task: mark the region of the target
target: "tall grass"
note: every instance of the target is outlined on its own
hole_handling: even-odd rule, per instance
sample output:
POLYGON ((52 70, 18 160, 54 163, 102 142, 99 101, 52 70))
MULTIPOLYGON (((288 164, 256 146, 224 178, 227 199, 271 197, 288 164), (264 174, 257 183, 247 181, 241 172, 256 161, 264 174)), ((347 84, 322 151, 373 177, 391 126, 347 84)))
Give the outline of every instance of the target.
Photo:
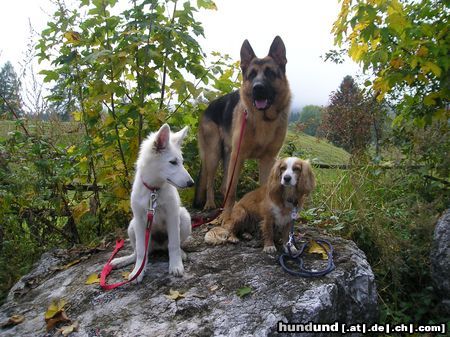
POLYGON ((439 299, 435 295, 430 277, 429 256, 432 236, 437 217, 448 205, 448 191, 437 183, 424 178, 416 172, 405 169, 377 169, 370 165, 366 165, 347 170, 315 170, 318 186, 313 196, 312 208, 305 210, 303 215, 311 222, 329 232, 355 241, 366 254, 376 276, 382 314, 381 321, 390 323, 411 322, 429 323, 434 321, 442 315, 436 307, 439 299))

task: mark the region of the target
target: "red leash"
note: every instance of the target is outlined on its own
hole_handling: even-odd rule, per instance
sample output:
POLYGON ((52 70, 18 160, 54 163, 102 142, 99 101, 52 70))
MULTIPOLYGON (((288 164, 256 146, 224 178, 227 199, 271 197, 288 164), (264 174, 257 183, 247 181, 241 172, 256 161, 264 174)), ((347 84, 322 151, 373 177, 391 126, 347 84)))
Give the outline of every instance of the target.
POLYGON ((231 178, 227 188, 226 194, 223 202, 222 207, 217 210, 210 216, 203 217, 199 216, 192 218, 192 229, 202 225, 210 222, 218 218, 222 212, 229 196, 230 188, 232 183, 234 179, 237 163, 240 152, 242 142, 248 116, 248 112, 245 108, 242 120, 240 133, 236 156, 233 167, 231 178))
POLYGON ((147 256, 150 237, 156 205, 156 188, 152 188, 144 182, 143 183, 146 187, 151 190, 150 205, 149 209, 147 211, 147 224, 145 234, 145 249, 144 258, 142 263, 137 272, 131 279, 124 281, 108 285, 106 281, 107 276, 109 275, 113 268, 113 267, 110 263, 117 253, 123 247, 124 241, 123 239, 117 240, 115 248, 105 266, 104 266, 100 275, 100 286, 105 290, 111 290, 131 282, 137 278, 141 273, 145 267, 147 260, 147 256))

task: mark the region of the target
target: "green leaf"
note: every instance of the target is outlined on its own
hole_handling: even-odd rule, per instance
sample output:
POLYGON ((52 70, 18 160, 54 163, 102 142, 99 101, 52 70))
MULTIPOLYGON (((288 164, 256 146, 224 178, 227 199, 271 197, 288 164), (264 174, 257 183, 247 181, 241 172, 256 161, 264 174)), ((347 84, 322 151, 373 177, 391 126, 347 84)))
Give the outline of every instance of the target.
POLYGON ((246 286, 243 286, 245 287, 239 288, 236 292, 237 296, 239 296, 241 298, 250 294, 251 294, 252 290, 250 287, 246 286))
POLYGON ((59 75, 56 71, 46 70, 42 70, 38 73, 44 75, 45 75, 44 80, 45 83, 52 81, 54 81, 58 80, 59 76, 59 75))
POLYGON ((211 10, 217 10, 217 7, 214 1, 208 0, 197 0, 197 7, 202 8, 208 9, 211 10))

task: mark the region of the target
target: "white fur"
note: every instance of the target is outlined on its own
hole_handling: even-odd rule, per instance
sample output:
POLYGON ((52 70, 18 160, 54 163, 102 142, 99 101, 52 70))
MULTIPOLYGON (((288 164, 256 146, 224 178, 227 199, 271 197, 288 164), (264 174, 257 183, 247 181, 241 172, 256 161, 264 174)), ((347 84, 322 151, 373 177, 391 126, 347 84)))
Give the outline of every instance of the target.
POLYGON ((280 184, 285 185, 289 185, 293 186, 297 185, 298 175, 294 170, 293 171, 294 165, 298 160, 298 158, 293 157, 289 157, 284 160, 284 161, 287 166, 286 170, 285 170, 281 176, 281 179, 280 184), (287 184, 284 180, 285 176, 290 176, 291 178, 290 182, 287 184))
MULTIPOLYGON (((150 190, 144 186, 143 181, 150 186, 158 188, 157 195, 157 204, 151 233, 158 231, 163 231, 167 233, 168 239, 169 265, 169 273, 178 276, 182 276, 184 272, 182 259, 185 255, 181 248, 181 244, 191 233, 191 217, 185 208, 181 207, 179 195, 176 187, 182 188, 192 186, 194 181, 183 166, 183 159, 181 151, 181 144, 187 133, 187 127, 176 133, 170 132, 169 126, 165 123, 157 133, 150 134, 142 143, 136 166, 136 172, 131 195, 131 205, 133 216, 128 229, 128 234, 134 250, 133 254, 112 260, 111 264, 115 267, 120 267, 135 262, 135 267, 129 276, 130 280, 138 271, 145 258, 147 264, 148 256, 145 256, 145 232, 147 221, 147 211, 151 194, 150 190)), ((145 271, 145 267, 136 280, 141 283, 145 271)), ((150 249, 154 249, 154 242, 150 240, 150 249)))
POLYGON ((291 218, 291 214, 283 215, 279 206, 272 202, 270 202, 271 209, 271 213, 272 213, 275 219, 275 226, 278 227, 282 228, 283 227, 288 223, 290 222, 291 218))

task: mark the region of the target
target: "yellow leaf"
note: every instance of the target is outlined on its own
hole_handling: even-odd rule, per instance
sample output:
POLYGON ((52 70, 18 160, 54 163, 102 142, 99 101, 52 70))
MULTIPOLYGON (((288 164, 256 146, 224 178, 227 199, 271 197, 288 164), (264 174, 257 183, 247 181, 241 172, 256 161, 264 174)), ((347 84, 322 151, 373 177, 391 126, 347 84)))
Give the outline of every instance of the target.
POLYGON ((427 61, 421 67, 424 72, 427 73, 431 71, 432 73, 438 77, 440 77, 441 73, 442 72, 440 67, 434 63, 433 62, 427 61))
POLYGON ((64 32, 64 37, 66 38, 68 43, 78 43, 80 41, 81 35, 77 32, 73 31, 69 31, 65 33, 64 32))
POLYGON ((58 324, 62 322, 65 322, 70 321, 70 320, 64 310, 60 310, 62 311, 58 311, 54 316, 54 317, 47 319, 45 319, 46 323, 46 328, 47 332, 51 330, 58 324))
POLYGON ((383 95, 390 90, 390 87, 388 82, 386 79, 379 77, 378 78, 374 80, 373 85, 374 90, 380 92, 380 96, 382 93, 383 95))
POLYGON ((395 69, 398 69, 402 67, 404 63, 402 59, 398 58, 395 58, 390 61, 391 66, 395 69))
POLYGON ((428 55, 428 48, 424 46, 422 46, 417 50, 416 55, 419 57, 424 57, 428 55))
POLYGON ((182 298, 185 298, 185 294, 175 290, 170 289, 169 294, 170 295, 164 295, 168 298, 172 300, 176 301, 182 298))
POLYGON ((364 43, 365 44, 352 43, 352 44, 349 50, 349 54, 352 59, 356 61, 357 61, 361 60, 368 50, 368 45, 364 43))
POLYGON ((130 273, 131 272, 122 272, 121 274, 124 279, 127 280, 128 280, 130 273))
POLYGON ((78 204, 73 208, 72 213, 76 222, 78 223, 83 215, 87 213, 89 210, 89 206, 86 200, 84 200, 78 204))
POLYGON ((114 194, 117 198, 124 199, 128 198, 129 194, 128 190, 122 186, 117 186, 114 190, 114 194))
POLYGON ((94 136, 93 143, 95 145, 101 145, 103 142, 101 137, 100 136, 96 136, 95 138, 94 136))
POLYGON ((123 210, 125 212, 130 212, 130 202, 127 198, 127 200, 120 200, 117 206, 118 208, 119 209, 123 210))
POLYGON ((75 122, 76 121, 78 122, 82 120, 82 112, 80 111, 74 111, 73 113, 72 111, 72 115, 75 122))
POLYGON ((397 0, 391 0, 389 4, 388 10, 388 14, 390 12, 398 13, 402 13, 403 11, 403 7, 401 3, 397 0))
POLYGON ((109 115, 105 118, 104 123, 105 124, 103 125, 108 126, 114 123, 115 122, 114 118, 110 115, 109 115))
POLYGON ((328 258, 327 251, 320 245, 314 240, 311 240, 308 247, 308 252, 312 254, 319 254, 323 260, 327 260, 328 258))
POLYGON ((50 319, 54 317, 60 312, 64 310, 64 307, 66 303, 64 299, 62 299, 58 301, 52 301, 46 313, 45 314, 45 318, 46 320, 50 319))
POLYGON ((88 116, 90 117, 94 117, 98 115, 98 111, 97 110, 92 108, 93 109, 87 109, 87 111, 86 111, 88 116))
POLYGON ((97 273, 92 273, 94 274, 90 274, 87 279, 85 283, 87 285, 93 284, 100 283, 100 279, 97 273))
POLYGON ((67 150, 67 154, 71 154, 75 151, 76 147, 77 146, 74 145, 70 146, 67 150))
POLYGON ((65 270, 81 262, 81 259, 77 259, 77 260, 72 261, 68 263, 62 267, 60 268, 64 270, 65 270))

